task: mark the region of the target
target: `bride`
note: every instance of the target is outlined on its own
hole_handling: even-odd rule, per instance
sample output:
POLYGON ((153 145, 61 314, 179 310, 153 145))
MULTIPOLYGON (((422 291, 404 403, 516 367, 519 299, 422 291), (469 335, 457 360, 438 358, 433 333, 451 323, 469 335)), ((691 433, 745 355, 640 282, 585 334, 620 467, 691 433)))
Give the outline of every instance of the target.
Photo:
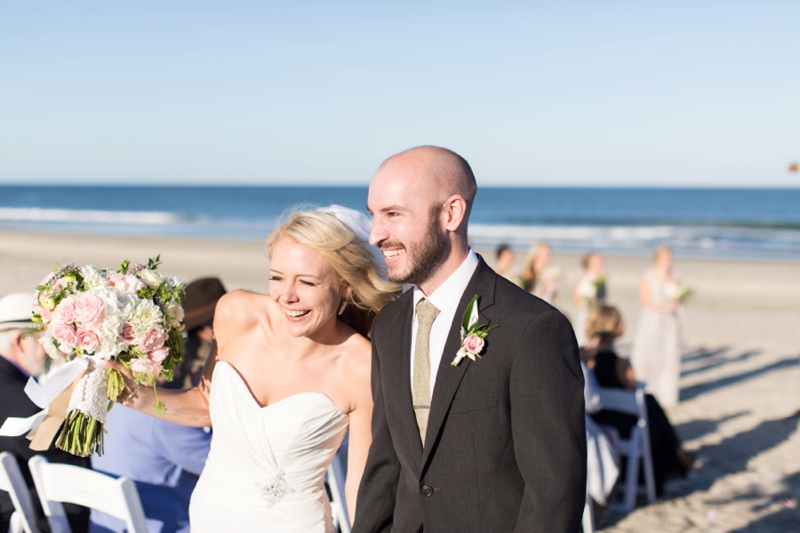
MULTIPOLYGON (((331 511, 323 484, 325 472, 349 427, 350 433, 345 491, 350 517, 355 516, 356 495, 371 441, 370 343, 367 339, 371 317, 394 298, 397 287, 379 277, 384 267, 367 243, 369 224, 363 214, 338 206, 295 213, 266 240, 270 249, 269 296, 239 290, 226 294, 218 303, 214 321, 216 348, 207 362, 200 385, 185 391, 158 390, 158 398, 168 407, 164 419, 184 425, 214 427, 208 460, 190 502, 190 517, 192 532, 249 531, 332 533, 331 511)), ((137 387, 127 372, 122 404, 150 414, 157 399, 152 388, 137 387)))

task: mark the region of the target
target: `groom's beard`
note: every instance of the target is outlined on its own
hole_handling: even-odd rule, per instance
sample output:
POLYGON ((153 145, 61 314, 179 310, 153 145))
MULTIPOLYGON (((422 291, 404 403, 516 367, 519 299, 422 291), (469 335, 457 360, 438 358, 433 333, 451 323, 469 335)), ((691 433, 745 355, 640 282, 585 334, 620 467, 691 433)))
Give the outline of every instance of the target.
MULTIPOLYGON (((394 283, 419 285, 429 279, 437 268, 445 261, 449 254, 451 243, 441 231, 438 224, 439 207, 430 213, 430 220, 425 237, 419 242, 409 246, 402 245, 406 250, 406 257, 408 264, 408 272, 404 275, 394 276, 389 272, 388 279, 394 283)), ((383 246, 390 247, 398 246, 394 243, 387 243, 383 246)))

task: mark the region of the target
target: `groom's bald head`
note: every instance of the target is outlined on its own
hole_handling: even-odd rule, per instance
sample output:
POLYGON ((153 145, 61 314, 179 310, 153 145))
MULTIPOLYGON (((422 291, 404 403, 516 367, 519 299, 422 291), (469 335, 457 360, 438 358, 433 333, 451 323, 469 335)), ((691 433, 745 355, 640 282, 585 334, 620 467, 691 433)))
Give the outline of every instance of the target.
POLYGON ((390 170, 404 169, 404 178, 409 186, 418 188, 419 192, 431 200, 431 204, 440 204, 453 195, 461 195, 467 204, 467 215, 465 219, 465 227, 477 190, 477 184, 472 170, 469 164, 463 157, 448 149, 434 146, 420 146, 403 151, 394 155, 385 160, 377 170, 373 179, 379 179, 390 170))

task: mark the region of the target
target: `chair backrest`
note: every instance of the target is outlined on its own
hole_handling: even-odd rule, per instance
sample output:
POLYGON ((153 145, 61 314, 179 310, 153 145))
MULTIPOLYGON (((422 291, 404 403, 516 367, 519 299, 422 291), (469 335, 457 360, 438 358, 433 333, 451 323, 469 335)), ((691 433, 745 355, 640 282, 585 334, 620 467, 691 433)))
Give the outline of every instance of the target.
POLYGON ((132 533, 147 533, 146 521, 140 499, 134 483, 126 477, 115 478, 89 469, 71 465, 56 463, 49 463, 43 456, 35 456, 28 462, 42 506, 54 533, 70 531, 61 502, 67 502, 95 509, 125 521, 128 529, 132 533))
POLYGON ((331 509, 335 524, 337 526, 340 533, 350 533, 351 529, 344 494, 344 486, 345 472, 339 454, 333 456, 334 457, 332 462, 327 471, 327 480, 331 495, 331 509))
POLYGON ((1 452, 0 457, 0 490, 8 491, 15 510, 11 518, 10 533, 39 533, 36 524, 36 516, 33 509, 33 503, 31 499, 29 489, 23 477, 16 459, 10 452, 1 452))
POLYGON ((634 509, 637 490, 639 459, 644 462, 646 494, 650 502, 655 501, 655 485, 649 434, 647 408, 644 383, 637 383, 637 389, 633 391, 613 388, 600 388, 600 397, 603 409, 624 413, 637 417, 637 421, 628 440, 620 439, 618 451, 622 454, 628 456, 628 469, 625 482, 625 502, 622 508, 629 512, 634 509))
POLYGON ((646 419, 646 409, 644 399, 644 392, 640 389, 633 391, 623 389, 600 387, 600 401, 603 409, 624 413, 646 419))

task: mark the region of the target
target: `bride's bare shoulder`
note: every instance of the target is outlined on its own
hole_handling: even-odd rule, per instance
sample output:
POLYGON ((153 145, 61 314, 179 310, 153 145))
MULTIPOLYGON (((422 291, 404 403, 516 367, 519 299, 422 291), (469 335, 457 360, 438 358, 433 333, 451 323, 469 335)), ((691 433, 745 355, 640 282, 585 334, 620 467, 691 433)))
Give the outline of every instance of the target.
POLYGON ((371 344, 369 340, 354 331, 353 334, 342 344, 344 369, 346 373, 352 379, 354 378, 360 381, 366 380, 369 384, 371 365, 371 344))
POLYGON ((221 335, 225 336, 228 333, 252 329, 263 320, 268 311, 270 300, 269 296, 244 290, 235 290, 226 294, 218 301, 215 312, 214 321, 215 336, 219 339, 221 335))

